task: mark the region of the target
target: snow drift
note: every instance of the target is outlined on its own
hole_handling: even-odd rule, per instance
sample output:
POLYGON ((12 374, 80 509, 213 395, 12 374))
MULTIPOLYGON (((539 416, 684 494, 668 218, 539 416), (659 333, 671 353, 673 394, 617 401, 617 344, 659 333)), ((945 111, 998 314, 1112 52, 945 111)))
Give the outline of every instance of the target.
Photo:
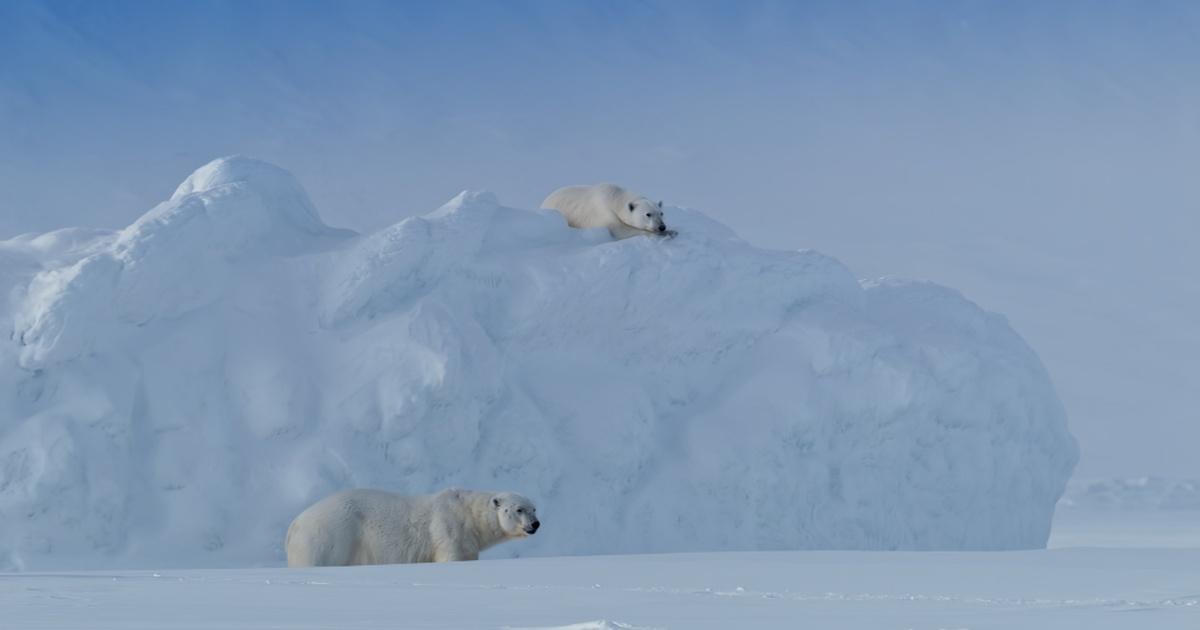
POLYGON ((1061 406, 1037 357, 999 315, 984 312, 951 289, 892 279, 860 283, 840 262, 816 252, 757 250, 699 212, 668 208, 678 238, 611 241, 604 232, 571 230, 556 213, 505 208, 488 194, 463 193, 435 212, 362 236, 324 226, 299 185, 284 170, 253 160, 229 157, 200 168, 166 201, 120 232, 65 230, 0 242, 0 326, 11 331, 0 352, 0 567, 34 568, 70 565, 221 565, 279 563, 287 522, 310 502, 341 488, 365 485, 418 494, 451 485, 521 491, 538 501, 544 528, 532 539, 497 548, 497 555, 799 548, 892 549, 997 549, 1041 547, 1047 539, 1053 510, 1078 455, 1061 406))

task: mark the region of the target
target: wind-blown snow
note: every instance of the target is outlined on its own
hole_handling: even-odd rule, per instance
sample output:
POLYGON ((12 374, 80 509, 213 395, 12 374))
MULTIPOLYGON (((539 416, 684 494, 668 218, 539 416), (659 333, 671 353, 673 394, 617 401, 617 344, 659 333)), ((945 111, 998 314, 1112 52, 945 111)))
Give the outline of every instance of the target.
POLYGON ((496 548, 499 555, 792 548, 907 549, 996 549, 1044 546, 1055 504, 1078 456, 1060 404, 1038 358, 1004 321, 944 287, 892 279, 859 283, 839 261, 815 252, 757 250, 699 212, 668 208, 678 238, 610 240, 604 232, 571 230, 554 212, 507 209, 486 193, 463 193, 435 212, 363 236, 326 227, 290 174, 258 161, 229 157, 199 169, 166 201, 121 232, 64 231, 0 242, 0 291, 9 297, 0 324, 13 332, 0 351, 0 566, 31 568, 70 565, 221 565, 280 562, 285 525, 308 503, 340 488, 371 485, 416 494, 450 485, 517 490, 536 499, 545 526, 536 537, 496 548))

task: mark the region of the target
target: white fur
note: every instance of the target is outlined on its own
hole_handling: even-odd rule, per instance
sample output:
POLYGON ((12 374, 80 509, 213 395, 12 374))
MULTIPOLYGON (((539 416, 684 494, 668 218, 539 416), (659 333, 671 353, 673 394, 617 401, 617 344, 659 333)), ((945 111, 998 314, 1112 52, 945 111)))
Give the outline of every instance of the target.
POLYGON ((542 208, 553 209, 563 214, 570 226, 578 228, 607 228, 612 236, 619 239, 640 235, 673 236, 674 232, 666 229, 661 208, 661 202, 655 203, 644 197, 630 192, 616 185, 604 184, 563 187, 550 194, 542 203, 542 208))
POLYGON ((514 493, 495 493, 448 489, 433 495, 407 496, 378 490, 356 489, 341 492, 321 500, 302 512, 290 525, 285 542, 289 567, 360 565, 476 560, 481 551, 506 540, 529 536, 538 524, 536 509, 528 499, 514 493))

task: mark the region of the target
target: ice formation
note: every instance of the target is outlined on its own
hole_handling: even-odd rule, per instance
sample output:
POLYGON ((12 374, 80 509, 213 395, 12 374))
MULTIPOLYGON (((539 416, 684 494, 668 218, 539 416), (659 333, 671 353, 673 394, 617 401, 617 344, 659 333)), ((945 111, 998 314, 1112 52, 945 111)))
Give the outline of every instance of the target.
POLYGON ((1000 315, 985 312, 949 288, 894 279, 860 282, 839 261, 816 252, 756 249, 698 211, 666 209, 678 238, 613 241, 599 231, 570 230, 556 213, 506 208, 486 193, 463 193, 436 211, 366 235, 326 227, 294 178, 277 167, 244 158, 224 158, 199 169, 166 201, 120 232, 72 229, 0 242, 0 328, 0 454, 0 567, 29 569, 62 566, 230 566, 281 562, 283 532, 293 515, 326 493, 356 485, 419 493, 452 486, 517 490, 538 501, 543 532, 497 553, 529 555, 748 549, 1006 549, 1044 546, 1055 505, 1078 456, 1062 407, 1038 358, 1000 315))

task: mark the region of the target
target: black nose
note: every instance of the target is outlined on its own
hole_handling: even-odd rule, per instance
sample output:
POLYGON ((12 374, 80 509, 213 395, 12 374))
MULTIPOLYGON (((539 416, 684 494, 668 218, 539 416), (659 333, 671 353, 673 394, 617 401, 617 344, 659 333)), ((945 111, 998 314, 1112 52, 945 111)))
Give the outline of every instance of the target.
POLYGON ((665 232, 667 228, 666 227, 665 225, 660 225, 658 229, 659 232, 665 232))
POLYGON ((531 533, 535 532, 539 529, 540 525, 540 521, 536 521, 532 523, 531 528, 531 533))

